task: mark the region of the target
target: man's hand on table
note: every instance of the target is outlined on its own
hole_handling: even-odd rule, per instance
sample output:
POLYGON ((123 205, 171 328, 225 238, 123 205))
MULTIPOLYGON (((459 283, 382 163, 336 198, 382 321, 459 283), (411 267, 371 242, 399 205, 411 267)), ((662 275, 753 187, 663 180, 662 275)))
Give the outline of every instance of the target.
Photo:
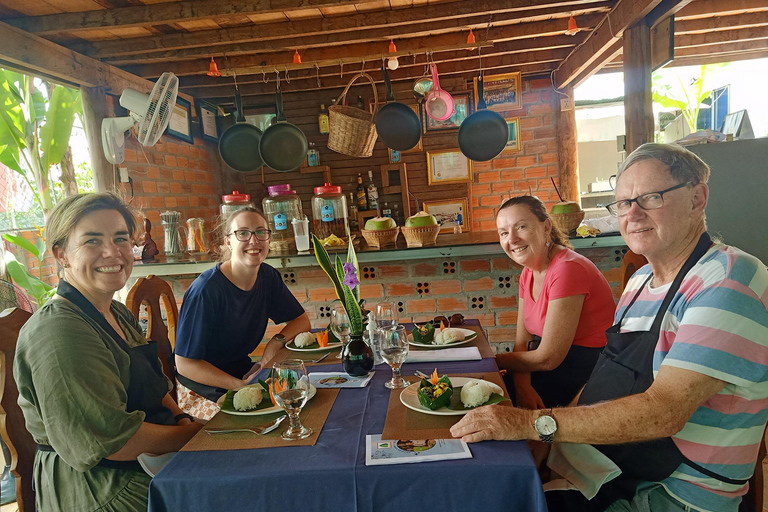
POLYGON ((471 411, 450 429, 453 436, 469 443, 487 440, 508 440, 537 439, 533 426, 536 412, 528 410, 504 406, 492 405, 477 408, 471 411))

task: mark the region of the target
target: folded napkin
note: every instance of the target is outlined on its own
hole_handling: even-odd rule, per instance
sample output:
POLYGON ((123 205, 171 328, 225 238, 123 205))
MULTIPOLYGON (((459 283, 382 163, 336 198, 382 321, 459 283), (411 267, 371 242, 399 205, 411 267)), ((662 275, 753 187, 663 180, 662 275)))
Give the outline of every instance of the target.
POLYGON ((554 443, 550 452, 546 465, 562 478, 552 480, 544 485, 544 490, 565 490, 570 489, 579 491, 588 499, 592 499, 597 493, 601 486, 620 475, 621 471, 615 463, 591 445, 574 443, 554 443))
POLYGON ((137 458, 140 465, 149 476, 154 477, 173 457, 178 452, 174 451, 159 455, 148 453, 142 453, 137 458))
POLYGON ((482 358, 477 347, 463 347, 461 348, 456 348, 433 350, 409 351, 406 361, 406 363, 431 362, 454 361, 481 360, 482 358))

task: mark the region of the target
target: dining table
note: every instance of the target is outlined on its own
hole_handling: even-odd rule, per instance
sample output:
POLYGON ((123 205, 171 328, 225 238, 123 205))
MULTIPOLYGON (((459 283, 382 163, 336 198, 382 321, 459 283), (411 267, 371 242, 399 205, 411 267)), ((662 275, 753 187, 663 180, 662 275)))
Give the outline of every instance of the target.
MULTIPOLYGON (((454 511, 463 510, 545 512, 547 507, 538 473, 526 441, 488 441, 470 444, 471 458, 430 462, 366 466, 366 436, 381 434, 385 425, 390 399, 403 390, 390 390, 383 385, 393 375, 390 367, 384 363, 374 367, 374 375, 366 387, 339 389, 322 428, 313 445, 269 447, 256 449, 236 449, 179 451, 151 481, 149 492, 149 512, 179 511, 192 512, 270 510, 292 510, 348 512, 374 511, 399 512, 414 510, 454 511)), ((499 372, 494 357, 484 357, 480 360, 408 363, 402 366, 402 375, 413 375, 416 369, 430 374, 435 367, 440 375, 499 372)), ((307 367, 310 372, 342 371, 341 363, 329 356, 323 363, 307 367)), ((474 344, 489 345, 477 321, 468 321, 480 334, 474 344)), ((255 424, 265 423, 273 417, 255 417, 255 424)), ((285 422, 276 432, 286 429, 285 422)))

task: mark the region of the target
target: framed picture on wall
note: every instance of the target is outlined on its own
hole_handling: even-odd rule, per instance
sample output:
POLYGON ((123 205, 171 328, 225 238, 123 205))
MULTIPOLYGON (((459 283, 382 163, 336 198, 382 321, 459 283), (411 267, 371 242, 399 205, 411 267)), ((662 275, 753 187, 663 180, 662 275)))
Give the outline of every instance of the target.
POLYGON ((213 142, 217 142, 219 137, 217 125, 217 111, 216 107, 207 103, 201 101, 198 102, 202 137, 205 140, 213 142))
POLYGON ((470 231, 470 225, 467 218, 467 198, 454 199, 435 201, 425 201, 423 204, 424 211, 433 215, 441 226, 440 233, 453 232, 457 219, 463 231, 470 231))
POLYGON ((504 154, 520 151, 521 147, 520 137, 519 133, 520 117, 506 117, 505 120, 508 126, 509 131, 507 143, 503 151, 504 154))
MULTIPOLYGON (((521 76, 520 72, 484 76, 484 98, 488 109, 496 111, 500 111, 520 109, 522 105, 521 88, 521 76)), ((477 105, 479 100, 477 85, 477 77, 474 80, 474 89, 475 105, 477 105)))
POLYGON ((429 185, 471 181, 472 163, 467 157, 463 155, 459 149, 447 149, 449 150, 427 151, 428 181, 429 185))
POLYGON ((463 92, 461 93, 451 93, 454 100, 454 106, 455 110, 453 115, 448 119, 444 121, 436 121, 424 113, 423 103, 421 109, 421 115, 423 122, 423 133, 438 131, 449 130, 458 130, 461 124, 472 112, 471 92, 463 92))
MULTIPOLYGON (((414 148, 404 151, 400 151, 400 154, 403 154, 416 152, 423 151, 422 140, 420 136, 418 143, 414 148)), ((412 104, 406 105, 413 110, 417 115, 421 122, 420 107, 418 104, 414 105, 412 104)), ((373 114, 374 103, 372 99, 369 102, 369 112, 373 114)), ((379 110, 387 103, 385 102, 378 102, 378 108, 379 110)))
POLYGON ((166 132, 167 134, 189 143, 194 144, 192 133, 191 112, 191 103, 181 97, 177 97, 176 104, 171 114, 169 125, 166 132))

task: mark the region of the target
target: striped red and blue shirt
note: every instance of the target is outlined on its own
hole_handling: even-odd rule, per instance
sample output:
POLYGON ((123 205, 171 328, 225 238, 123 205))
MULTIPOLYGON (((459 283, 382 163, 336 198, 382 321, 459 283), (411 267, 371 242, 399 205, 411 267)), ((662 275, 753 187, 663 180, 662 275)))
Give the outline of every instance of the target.
MULTIPOLYGON (((758 452, 768 417, 768 271, 760 260, 734 247, 717 244, 707 252, 685 277, 664 318, 654 356, 654 376, 663 364, 696 372, 727 382, 726 386, 697 409, 681 431, 673 436, 674 443, 687 458, 720 475, 733 479, 748 479, 753 473, 758 452)), ((672 496, 698 510, 717 512, 737 512, 740 496, 746 493, 747 486, 728 484, 707 476, 684 464, 661 483, 672 496)), ((628 312, 621 327, 621 332, 648 331, 670 284, 655 288, 646 285, 628 312)), ((616 314, 617 321, 650 273, 650 266, 646 265, 632 276, 619 302, 616 314)))

